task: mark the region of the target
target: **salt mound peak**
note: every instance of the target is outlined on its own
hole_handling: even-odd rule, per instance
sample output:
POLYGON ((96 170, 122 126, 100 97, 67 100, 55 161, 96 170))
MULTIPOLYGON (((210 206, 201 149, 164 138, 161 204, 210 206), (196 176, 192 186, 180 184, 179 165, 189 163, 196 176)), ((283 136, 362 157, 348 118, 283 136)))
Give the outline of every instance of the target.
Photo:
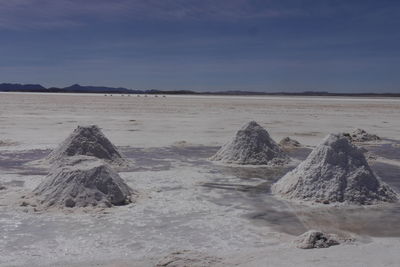
POLYGON ((310 154, 305 161, 301 163, 293 170, 276 182, 272 187, 272 192, 288 199, 293 199, 325 203, 344 202, 355 204, 374 204, 380 202, 392 202, 397 201, 398 197, 396 193, 376 176, 368 164, 363 153, 342 134, 329 134, 310 154))
POLYGON ((276 142, 271 138, 268 132, 255 121, 251 121, 242 126, 242 127, 236 134, 233 139, 222 147, 210 160, 219 161, 226 163, 242 164, 265 165, 281 165, 288 162, 289 159, 285 152, 283 152, 276 142))
POLYGON ((105 162, 97 158, 86 156, 74 156, 65 158, 52 167, 49 173, 42 183, 33 191, 41 200, 41 202, 46 208, 51 207, 92 207, 96 206, 105 207, 109 207, 113 205, 123 205, 130 202, 133 191, 111 167, 105 162))
POLYGON ((352 141, 355 142, 362 142, 377 141, 382 139, 378 136, 374 134, 367 133, 366 131, 362 129, 357 128, 352 131, 353 132, 348 133, 344 133, 344 135, 352 141))
POLYGON ((104 160, 113 165, 116 165, 120 166, 129 164, 127 160, 123 158, 121 154, 113 144, 107 139, 98 126, 94 125, 88 126, 79 126, 72 132, 68 138, 59 145, 59 147, 52 151, 46 159, 51 163, 53 163, 63 159, 63 158, 78 155, 83 155, 96 157, 104 160))

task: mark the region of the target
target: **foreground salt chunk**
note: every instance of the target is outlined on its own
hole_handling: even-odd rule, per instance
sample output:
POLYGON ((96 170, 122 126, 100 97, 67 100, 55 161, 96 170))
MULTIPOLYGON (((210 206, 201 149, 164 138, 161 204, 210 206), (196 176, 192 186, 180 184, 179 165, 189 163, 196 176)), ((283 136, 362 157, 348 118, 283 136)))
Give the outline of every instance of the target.
POLYGON ((41 201, 41 204, 45 207, 89 207, 98 206, 109 207, 113 205, 123 205, 131 202, 131 198, 133 191, 122 179, 108 164, 101 160, 93 157, 83 156, 74 156, 63 159, 52 167, 49 174, 45 179, 34 191, 41 201))
POLYGON ((121 154, 117 149, 104 135, 98 126, 94 125, 88 126, 78 126, 62 144, 50 153, 46 160, 50 163, 53 163, 62 160, 66 157, 78 155, 83 155, 96 157, 105 160, 110 164, 119 166, 124 165, 128 165, 128 160, 124 159, 121 154))
POLYGON ((284 198, 295 200, 301 200, 325 203, 345 202, 353 204, 374 204, 380 202, 394 202, 398 200, 398 195, 387 185, 378 178, 371 169, 362 152, 355 146, 342 134, 330 134, 324 139, 322 143, 313 150, 307 158, 293 170, 276 182, 272 187, 272 192, 284 198))
POLYGON ((222 147, 210 160, 226 163, 257 165, 281 165, 288 162, 289 158, 285 152, 283 152, 276 142, 272 139, 266 130, 254 121, 245 124, 236 134, 233 139, 222 147))
POLYGON ((311 230, 299 236, 294 242, 298 248, 304 249, 323 248, 327 248, 331 246, 338 245, 340 244, 339 239, 336 235, 322 232, 314 230, 311 230))

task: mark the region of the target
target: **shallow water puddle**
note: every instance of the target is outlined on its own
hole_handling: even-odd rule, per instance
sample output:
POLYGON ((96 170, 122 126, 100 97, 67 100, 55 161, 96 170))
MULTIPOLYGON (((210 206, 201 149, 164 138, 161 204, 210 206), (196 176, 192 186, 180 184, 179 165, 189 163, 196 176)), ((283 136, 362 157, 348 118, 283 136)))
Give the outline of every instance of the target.
POLYGON ((25 165, 26 163, 44 158, 50 153, 50 150, 44 150, 34 149, 36 150, 18 151, 20 152, 8 151, 0 151, 0 171, 15 173, 23 175, 46 175, 48 171, 32 166, 25 165))
POLYGON ((400 167, 398 166, 393 165, 380 162, 375 162, 370 164, 370 165, 373 170, 383 181, 387 183, 391 186, 398 192, 400 193, 400 167))
POLYGON ((380 156, 389 159, 396 160, 400 160, 400 141, 394 140, 387 140, 385 141, 390 141, 390 143, 376 145, 372 145, 366 146, 367 150, 378 156, 380 156))
POLYGON ((307 229, 319 229, 332 232, 339 232, 343 231, 364 235, 378 237, 400 237, 400 229, 398 226, 400 222, 400 206, 397 202, 396 204, 383 204, 378 206, 354 207, 346 207, 340 208, 336 207, 318 208, 306 208, 296 207, 293 211, 307 229))
POLYGON ((119 149, 126 157, 134 160, 138 168, 134 168, 130 171, 145 171, 143 170, 155 171, 168 170, 174 167, 174 164, 181 163, 193 165, 195 166, 210 165, 207 159, 215 153, 219 149, 218 147, 202 146, 169 146, 171 147, 149 148, 136 148, 124 147, 119 149))
MULTIPOLYGON (((220 205, 231 206, 235 203, 242 203, 241 208, 251 210, 245 217, 258 225, 265 225, 277 231, 295 235, 299 235, 308 229, 318 229, 333 232, 348 232, 363 235, 381 237, 400 236, 400 203, 375 206, 357 207, 343 207, 317 206, 313 207, 298 205, 294 205, 289 202, 276 199, 271 194, 270 188, 272 184, 290 170, 290 168, 270 168, 228 167, 218 167, 212 172, 221 176, 216 176, 212 182, 202 184, 207 190, 216 189, 221 196, 211 201, 220 205), (248 183, 252 179, 260 179, 265 180, 253 185, 248 183)), ((371 164, 371 168, 387 183, 400 193, 400 167, 382 163, 376 162, 371 164)), ((303 150, 298 158, 305 158, 309 152, 303 150)), ((385 156, 385 150, 381 150, 381 155, 385 156)))

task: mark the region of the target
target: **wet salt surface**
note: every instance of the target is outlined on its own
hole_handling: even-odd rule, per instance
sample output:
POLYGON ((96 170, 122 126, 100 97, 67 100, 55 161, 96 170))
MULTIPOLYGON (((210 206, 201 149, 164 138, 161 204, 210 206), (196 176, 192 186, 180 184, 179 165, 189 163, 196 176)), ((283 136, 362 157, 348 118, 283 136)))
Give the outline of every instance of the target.
POLYGON ((400 167, 398 166, 393 165, 380 162, 369 163, 371 167, 377 175, 384 181, 392 186, 396 191, 400 193, 400 167))
POLYGON ((50 153, 50 150, 42 150, 37 149, 33 150, 30 150, 17 152, 13 151, 12 152, 8 151, 0 151, 0 172, 10 172, 19 174, 24 175, 46 175, 47 171, 42 169, 31 166, 25 165, 26 163, 44 158, 50 153))
POLYGON ((375 155, 384 157, 388 159, 396 160, 400 160, 400 141, 394 140, 387 140, 387 139, 384 141, 389 141, 390 143, 375 145, 367 146, 366 148, 375 155))
POLYGON ((123 147, 119 149, 124 156, 135 161, 135 166, 128 171, 160 171, 172 169, 177 164, 188 164, 196 166, 211 165, 207 158, 214 154, 220 147, 202 146, 189 146, 187 147, 171 146, 170 147, 152 148, 137 148, 123 147))
MULTIPOLYGON (((362 235, 382 237, 400 236, 400 204, 395 204, 367 207, 352 207, 340 208, 327 206, 311 207, 296 205, 274 198, 270 192, 270 186, 291 168, 248 167, 216 165, 206 160, 217 151, 218 147, 197 146, 196 147, 128 148, 121 148, 122 153, 129 158, 135 159, 136 165, 134 171, 158 171, 169 170, 184 165, 192 165, 201 168, 203 173, 210 176, 209 182, 201 184, 202 191, 215 194, 205 194, 207 201, 232 209, 242 210, 246 219, 253 224, 260 227, 267 226, 277 231, 294 235, 298 235, 309 229, 319 229, 334 232, 345 231, 362 235)), ((12 241, 3 238, 0 242, 5 242, 8 249, 15 249, 23 242, 27 247, 43 237, 53 238, 62 232, 68 234, 70 226, 76 231, 76 219, 72 226, 69 218, 63 217, 43 220, 40 216, 31 217, 24 214, 19 219, 5 213, 0 215, 0 231, 16 237, 12 241)), ((35 150, 18 153, 0 152, 0 170, 20 174, 40 173, 40 170, 30 168, 22 164, 45 157, 50 152, 46 150, 35 150)), ((377 162, 370 165, 375 172, 386 182, 400 192, 400 168, 395 166, 377 162)), ((123 226, 119 228, 103 230, 116 234, 115 238, 124 242, 132 229, 132 225, 123 226)), ((91 217, 89 223, 81 222, 80 227, 84 228, 96 226, 96 232, 100 231, 97 225, 111 225, 105 219, 91 217), (101 220, 105 221, 99 224, 101 220)), ((300 160, 305 159, 311 149, 300 149, 291 152, 291 156, 300 160)), ((179 221, 183 226, 188 218, 171 215, 169 219, 171 223, 179 221)), ((24 185, 22 180, 7 181, 7 186, 14 187, 20 187, 24 185)), ((179 185, 166 188, 162 187, 163 191, 186 190, 179 185)), ((158 228, 162 226, 157 222, 152 226, 149 222, 143 225, 143 230, 147 227, 158 228)), ((381 148, 378 152, 385 156, 385 149, 381 148)), ((162 219, 167 226, 168 217, 162 219)), ((388 154, 393 155, 393 151, 389 150, 388 154)), ((79 239, 79 231, 75 233, 79 239)), ((135 225, 136 232, 139 226, 135 225)), ((45 171, 41 170, 44 176, 45 171)))
MULTIPOLYGON (((347 207, 317 206, 313 207, 297 205, 274 198, 270 192, 271 185, 291 169, 287 168, 277 168, 273 169, 265 168, 225 167, 219 169, 221 175, 232 175, 244 180, 257 178, 263 181, 256 185, 251 185, 236 183, 228 183, 229 179, 218 177, 214 178, 214 182, 203 184, 208 188, 220 189, 223 196, 215 200, 214 203, 228 206, 240 200, 247 203, 251 211, 245 216, 257 225, 266 225, 278 231, 294 235, 299 235, 310 229, 318 229, 333 232, 348 232, 363 235, 379 237, 400 237, 400 203, 386 203, 376 206, 359 207, 355 206, 347 207)), ((379 177, 400 193, 400 167, 379 162, 375 162, 370 165, 379 177)), ((291 157, 301 160, 305 159, 311 150, 304 149, 292 152, 291 157)), ((384 148, 389 146, 385 144, 378 150, 381 156, 389 158, 400 151, 399 147, 395 153, 391 148, 387 155, 384 148)))

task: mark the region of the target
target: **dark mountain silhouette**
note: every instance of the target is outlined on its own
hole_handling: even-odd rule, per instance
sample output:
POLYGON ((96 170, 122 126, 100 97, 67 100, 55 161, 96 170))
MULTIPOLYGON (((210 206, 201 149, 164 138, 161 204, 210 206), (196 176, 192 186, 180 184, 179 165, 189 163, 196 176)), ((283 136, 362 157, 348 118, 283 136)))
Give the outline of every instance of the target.
POLYGON ((39 84, 15 84, 7 83, 3 83, 1 84, 0 85, 0 91, 6 92, 19 91, 34 91, 38 90, 39 91, 45 90, 47 89, 39 84))
POLYGON ((138 90, 129 89, 120 87, 116 88, 112 87, 96 86, 82 86, 78 84, 74 84, 74 85, 67 87, 61 89, 65 92, 74 92, 95 93, 144 93, 144 91, 138 90))
POLYGON ((206 95, 265 95, 310 96, 356 96, 375 97, 379 96, 396 97, 400 97, 400 93, 333 93, 322 91, 287 92, 258 92, 234 90, 211 92, 199 92, 188 90, 155 90, 157 89, 142 90, 130 89, 121 87, 89 86, 84 86, 76 84, 63 88, 52 87, 46 88, 39 84, 20 84, 2 83, 0 86, 0 92, 43 92, 56 93, 60 92, 69 93, 89 93, 120 94, 167 94, 171 95, 175 94, 206 95))

